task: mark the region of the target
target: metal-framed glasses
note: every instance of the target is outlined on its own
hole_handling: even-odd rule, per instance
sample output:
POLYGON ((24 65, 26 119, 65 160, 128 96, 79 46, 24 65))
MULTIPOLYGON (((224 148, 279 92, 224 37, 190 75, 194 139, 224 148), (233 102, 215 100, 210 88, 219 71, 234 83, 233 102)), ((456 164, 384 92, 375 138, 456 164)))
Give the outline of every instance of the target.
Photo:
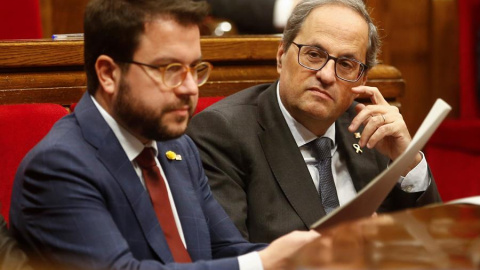
POLYGON ((171 63, 167 65, 152 65, 131 60, 129 61, 123 61, 126 63, 134 64, 150 68, 144 70, 152 76, 155 80, 160 81, 169 88, 174 88, 179 86, 183 83, 187 76, 187 73, 190 72, 193 78, 198 86, 202 86, 207 81, 209 76, 212 69, 212 65, 207 62, 201 62, 193 66, 189 66, 184 64, 178 63, 171 63))
POLYGON ((333 59, 335 63, 335 74, 339 79, 350 82, 357 82, 361 78, 368 66, 357 60, 345 57, 334 57, 328 54, 327 52, 316 46, 310 45, 299 44, 292 42, 294 44, 298 47, 298 63, 302 66, 308 69, 316 71, 320 70, 327 64, 330 59, 333 59))

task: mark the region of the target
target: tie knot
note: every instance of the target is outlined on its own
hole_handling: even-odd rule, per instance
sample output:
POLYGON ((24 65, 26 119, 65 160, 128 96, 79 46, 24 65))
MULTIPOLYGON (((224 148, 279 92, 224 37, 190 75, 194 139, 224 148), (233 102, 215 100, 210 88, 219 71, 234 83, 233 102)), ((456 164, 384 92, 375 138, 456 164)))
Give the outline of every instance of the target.
POLYGON ((154 149, 151 147, 145 147, 141 153, 135 158, 135 160, 140 167, 143 168, 150 168, 156 166, 156 163, 154 157, 154 149))
POLYGON ((319 161, 320 160, 325 160, 323 159, 331 158, 331 149, 333 142, 330 138, 325 137, 321 137, 316 139, 310 143, 312 148, 313 153, 319 161))

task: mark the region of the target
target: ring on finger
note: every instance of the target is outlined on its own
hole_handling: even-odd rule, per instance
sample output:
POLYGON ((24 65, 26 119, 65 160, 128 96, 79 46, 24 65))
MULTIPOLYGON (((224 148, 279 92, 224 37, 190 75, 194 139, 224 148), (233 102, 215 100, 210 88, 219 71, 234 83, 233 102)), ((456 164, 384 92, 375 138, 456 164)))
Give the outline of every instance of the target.
POLYGON ((385 116, 382 114, 381 115, 385 124, 386 121, 385 116))

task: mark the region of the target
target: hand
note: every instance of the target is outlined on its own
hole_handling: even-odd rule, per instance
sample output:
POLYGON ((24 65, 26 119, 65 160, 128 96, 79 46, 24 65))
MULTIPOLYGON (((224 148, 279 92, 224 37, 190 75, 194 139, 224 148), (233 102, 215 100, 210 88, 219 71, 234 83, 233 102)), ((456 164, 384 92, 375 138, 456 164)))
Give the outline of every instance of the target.
MULTIPOLYGON (((363 94, 369 96, 373 105, 358 104, 356 107, 357 115, 353 120, 348 129, 352 132, 356 131, 362 123, 364 127, 359 143, 360 147, 376 148, 379 152, 393 160, 403 153, 411 142, 411 137, 402 116, 399 112, 398 108, 389 104, 384 98, 377 87, 362 86, 352 87, 352 92, 358 95, 363 94)), ((419 152, 411 166, 405 174, 417 165, 421 161, 422 157, 419 152)))
POLYGON ((265 250, 259 251, 259 255, 261 259, 263 266, 264 270, 280 270, 293 269, 294 262, 295 260, 294 256, 300 248, 309 243, 321 235, 317 232, 313 230, 307 232, 295 231, 288 234, 277 239, 270 244, 265 250))

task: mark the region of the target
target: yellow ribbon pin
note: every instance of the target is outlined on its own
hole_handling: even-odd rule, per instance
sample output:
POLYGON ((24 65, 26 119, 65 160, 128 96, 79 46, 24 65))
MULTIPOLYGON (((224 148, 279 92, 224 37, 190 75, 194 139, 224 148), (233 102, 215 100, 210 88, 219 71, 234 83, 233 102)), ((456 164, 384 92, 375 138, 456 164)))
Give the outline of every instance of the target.
POLYGON ((172 160, 182 160, 182 159, 181 155, 177 155, 175 152, 171 151, 167 151, 166 154, 167 159, 172 160))
POLYGON ((353 144, 354 149, 355 149, 357 154, 360 153, 360 154, 363 153, 363 149, 362 151, 359 145, 360 144, 353 144))

